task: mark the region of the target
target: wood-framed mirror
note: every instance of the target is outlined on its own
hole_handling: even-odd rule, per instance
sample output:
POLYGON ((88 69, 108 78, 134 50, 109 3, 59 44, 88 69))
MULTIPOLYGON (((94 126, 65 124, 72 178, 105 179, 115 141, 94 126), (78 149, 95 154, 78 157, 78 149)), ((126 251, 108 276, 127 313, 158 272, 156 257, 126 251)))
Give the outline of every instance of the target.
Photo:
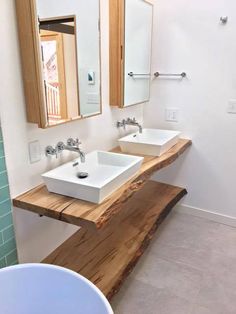
POLYGON ((60 0, 16 0, 16 6, 21 54, 27 117, 28 122, 37 123, 40 128, 46 128, 83 118, 94 116, 102 113, 101 90, 101 61, 100 26, 100 0, 70 0, 66 1, 60 0))
POLYGON ((152 35, 153 23, 153 0, 109 0, 110 10, 110 96, 110 105, 122 108, 146 102, 150 100, 151 67, 152 35))

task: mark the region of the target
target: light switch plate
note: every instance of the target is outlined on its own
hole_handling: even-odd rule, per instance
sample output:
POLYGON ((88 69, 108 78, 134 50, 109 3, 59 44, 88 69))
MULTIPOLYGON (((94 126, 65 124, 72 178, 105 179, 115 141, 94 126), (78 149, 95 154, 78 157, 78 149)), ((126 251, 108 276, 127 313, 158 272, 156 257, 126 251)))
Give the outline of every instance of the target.
POLYGON ((95 85, 95 72, 93 71, 88 71, 88 84, 91 85, 95 85))
POLYGON ((40 161, 41 159, 41 151, 40 144, 38 140, 30 142, 29 141, 28 147, 29 145, 29 153, 30 163, 35 163, 40 161))
POLYGON ((179 120, 179 109, 177 108, 166 108, 165 111, 165 115, 166 121, 174 122, 178 122, 179 120))
POLYGON ((229 99, 227 110, 227 112, 232 114, 236 114, 236 99, 231 99, 230 101, 229 99))

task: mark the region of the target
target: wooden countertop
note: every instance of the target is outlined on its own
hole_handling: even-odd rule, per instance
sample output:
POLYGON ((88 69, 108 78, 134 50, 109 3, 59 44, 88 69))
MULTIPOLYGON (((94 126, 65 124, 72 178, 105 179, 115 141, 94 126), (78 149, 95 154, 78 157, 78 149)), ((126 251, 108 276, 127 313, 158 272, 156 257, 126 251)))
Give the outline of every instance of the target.
MULTIPOLYGON (((109 222, 112 217, 121 211, 125 204, 130 198, 135 193, 140 190, 153 174, 157 171, 171 164, 191 145, 191 140, 185 139, 180 139, 178 143, 167 152, 160 157, 144 156, 144 161, 138 173, 131 179, 100 204, 96 204, 48 192, 45 185, 41 185, 13 199, 13 205, 16 207, 31 211, 32 212, 86 228, 100 229, 109 222)), ((120 149, 116 147, 113 151, 121 153, 120 149)))

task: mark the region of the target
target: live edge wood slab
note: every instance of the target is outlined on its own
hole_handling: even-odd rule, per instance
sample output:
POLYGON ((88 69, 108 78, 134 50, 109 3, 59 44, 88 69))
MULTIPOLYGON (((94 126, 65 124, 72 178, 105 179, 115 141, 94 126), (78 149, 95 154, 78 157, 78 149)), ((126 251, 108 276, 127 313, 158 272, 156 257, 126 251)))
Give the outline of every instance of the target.
POLYGON ((149 181, 145 186, 124 204, 123 210, 118 213, 103 229, 92 232, 89 230, 82 228, 73 235, 46 258, 42 261, 45 263, 57 265, 65 267, 75 271, 84 276, 91 281, 105 294, 108 299, 111 299, 119 289, 123 282, 132 270, 150 242, 155 232, 158 227, 174 206, 186 193, 185 189, 151 181, 149 181))
MULTIPOLYGON (((171 164, 191 145, 191 141, 187 139, 180 139, 178 143, 174 146, 166 153, 160 157, 144 156, 144 161, 140 170, 134 177, 116 191, 101 204, 96 204, 48 192, 45 185, 41 185, 13 199, 13 205, 17 207, 59 220, 83 227, 87 229, 99 229, 103 227, 116 215, 123 209, 125 203, 146 184, 150 177, 157 171, 171 164)), ((121 153, 120 149, 116 147, 113 151, 121 153)))
MULTIPOLYGON (((181 139, 174 147, 161 157, 144 156, 144 161, 139 173, 114 193, 100 205, 90 203, 59 195, 48 192, 45 186, 41 185, 13 200, 14 206, 83 227, 62 244, 41 262, 66 267, 79 273, 92 281, 110 300, 118 290, 123 282, 132 270, 150 242, 157 228, 180 199, 187 193, 186 189, 148 180, 152 174, 175 161, 191 144, 190 140, 181 139)), ((122 153, 117 147, 114 151, 122 153)))

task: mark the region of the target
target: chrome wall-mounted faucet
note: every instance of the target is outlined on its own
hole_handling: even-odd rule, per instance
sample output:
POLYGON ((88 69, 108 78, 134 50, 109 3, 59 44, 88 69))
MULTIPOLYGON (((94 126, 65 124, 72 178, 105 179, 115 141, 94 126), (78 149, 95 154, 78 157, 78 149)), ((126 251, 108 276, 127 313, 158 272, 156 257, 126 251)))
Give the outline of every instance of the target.
POLYGON ((66 150, 74 152, 77 152, 82 163, 86 162, 85 161, 85 154, 79 147, 81 143, 78 138, 74 139, 73 138, 70 138, 67 140, 67 144, 63 144, 65 143, 61 141, 59 142, 58 143, 54 149, 52 146, 47 146, 45 150, 46 156, 51 156, 56 155, 56 158, 58 154, 64 152, 62 151, 66 150))
POLYGON ((73 152, 77 152, 79 155, 81 162, 84 163, 85 161, 85 154, 79 147, 81 143, 77 137, 75 140, 73 138, 69 138, 67 141, 67 145, 66 146, 63 142, 59 142, 56 147, 59 153, 60 153, 64 150, 72 151, 73 152))
POLYGON ((135 126, 137 126, 139 129, 139 133, 142 133, 142 128, 141 124, 137 122, 135 118, 131 119, 132 118, 129 118, 125 119, 121 120, 123 121, 118 121, 116 125, 117 127, 118 128, 123 127, 125 130, 126 126, 126 125, 135 126))

